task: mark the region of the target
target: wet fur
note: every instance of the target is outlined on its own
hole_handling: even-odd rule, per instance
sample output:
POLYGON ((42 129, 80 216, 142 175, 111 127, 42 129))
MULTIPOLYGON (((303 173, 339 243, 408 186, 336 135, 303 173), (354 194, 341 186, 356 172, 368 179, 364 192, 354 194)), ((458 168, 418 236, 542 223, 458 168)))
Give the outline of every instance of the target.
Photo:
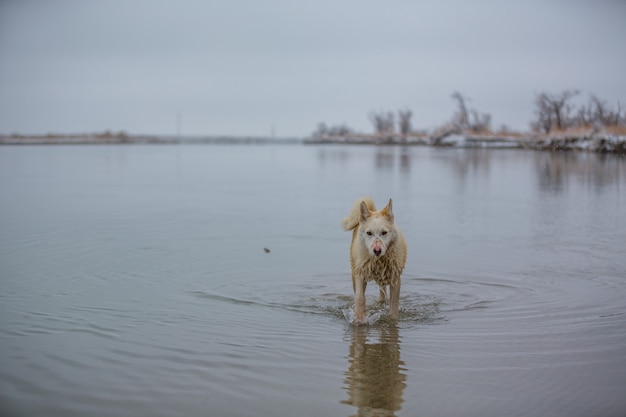
POLYGON ((382 210, 377 211, 373 200, 369 197, 364 197, 356 200, 349 215, 343 221, 343 226, 346 231, 353 230, 350 252, 353 288, 355 296, 355 320, 361 323, 365 322, 365 291, 368 281, 375 281, 379 286, 379 302, 386 302, 386 289, 389 285, 390 318, 397 319, 398 315, 401 280, 401 274, 406 263, 407 251, 406 243, 402 233, 395 224, 392 208, 392 199, 382 210))

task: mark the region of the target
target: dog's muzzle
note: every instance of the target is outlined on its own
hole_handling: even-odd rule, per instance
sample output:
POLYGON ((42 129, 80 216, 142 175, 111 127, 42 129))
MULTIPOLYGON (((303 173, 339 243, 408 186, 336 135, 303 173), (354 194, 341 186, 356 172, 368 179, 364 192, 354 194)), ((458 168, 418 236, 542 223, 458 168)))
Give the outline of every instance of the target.
POLYGON ((373 251, 374 255, 378 257, 379 256, 381 255, 382 251, 379 240, 374 242, 373 251))

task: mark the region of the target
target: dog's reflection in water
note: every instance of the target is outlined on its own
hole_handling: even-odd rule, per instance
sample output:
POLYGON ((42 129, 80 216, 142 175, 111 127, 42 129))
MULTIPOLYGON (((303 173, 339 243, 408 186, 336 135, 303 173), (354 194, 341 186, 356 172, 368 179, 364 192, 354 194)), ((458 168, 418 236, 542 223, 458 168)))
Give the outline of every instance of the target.
POLYGON ((395 416, 395 412, 400 410, 406 378, 404 364, 400 358, 400 346, 398 329, 396 323, 380 323, 374 327, 366 326, 351 326, 351 342, 349 356, 349 366, 346 372, 345 383, 349 398, 341 403, 352 405, 357 408, 356 416, 395 416))

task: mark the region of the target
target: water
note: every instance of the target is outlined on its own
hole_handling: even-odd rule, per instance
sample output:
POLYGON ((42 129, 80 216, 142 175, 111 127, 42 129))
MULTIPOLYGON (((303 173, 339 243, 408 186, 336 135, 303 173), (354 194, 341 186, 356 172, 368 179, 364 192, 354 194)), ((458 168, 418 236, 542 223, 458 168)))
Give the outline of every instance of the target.
POLYGON ((107 145, 103 146, 0 147, 0 412, 10 416, 329 416, 333 415, 463 416, 624 416, 626 406, 626 159, 598 154, 452 149, 280 145, 210 146, 107 145), (368 287, 369 326, 351 326, 352 296, 348 257, 349 236, 339 225, 357 196, 370 193, 381 207, 392 196, 396 220, 407 238, 409 258, 403 279, 399 322, 389 321, 385 309, 377 306, 375 286, 368 287))

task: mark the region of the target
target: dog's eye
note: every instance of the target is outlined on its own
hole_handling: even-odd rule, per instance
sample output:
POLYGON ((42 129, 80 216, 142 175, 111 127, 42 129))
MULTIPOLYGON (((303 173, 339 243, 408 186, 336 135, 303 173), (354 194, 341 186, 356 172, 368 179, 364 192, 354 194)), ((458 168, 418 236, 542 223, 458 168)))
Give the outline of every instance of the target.
POLYGON ((383 232, 381 233, 383 236, 387 234, 389 232, 385 231, 381 231, 383 232))
POLYGON ((368 236, 372 236, 372 232, 371 231, 367 231, 366 233, 368 236))

